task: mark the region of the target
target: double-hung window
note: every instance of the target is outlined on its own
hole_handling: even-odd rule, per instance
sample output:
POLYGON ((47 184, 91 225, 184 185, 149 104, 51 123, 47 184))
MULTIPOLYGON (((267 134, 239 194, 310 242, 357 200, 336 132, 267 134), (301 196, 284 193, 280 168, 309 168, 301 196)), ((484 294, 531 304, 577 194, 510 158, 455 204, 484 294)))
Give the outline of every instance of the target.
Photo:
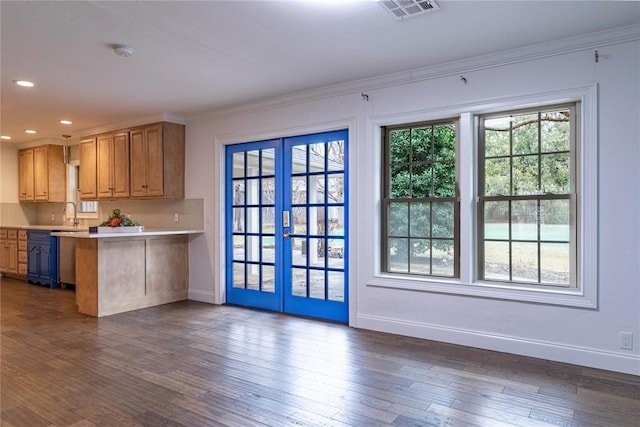
POLYGON ((578 105, 574 103, 530 110, 498 113, 479 117, 478 182, 478 280, 518 284, 570 288, 577 288, 576 267, 576 217, 576 160, 578 105))
POLYGON ((426 276, 459 277, 459 206, 456 181, 456 138, 457 120, 418 123, 382 128, 384 161, 382 221, 383 227, 382 257, 381 264, 384 272, 426 276))

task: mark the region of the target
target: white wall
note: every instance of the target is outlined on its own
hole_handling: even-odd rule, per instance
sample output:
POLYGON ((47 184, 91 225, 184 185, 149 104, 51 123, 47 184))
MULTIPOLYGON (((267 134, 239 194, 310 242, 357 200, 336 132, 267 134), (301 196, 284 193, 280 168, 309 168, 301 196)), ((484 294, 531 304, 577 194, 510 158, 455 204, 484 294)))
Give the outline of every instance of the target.
POLYGON ((3 143, 0 146, 0 175, 1 179, 0 186, 0 203, 18 203, 18 166, 17 147, 14 145, 3 143))
POLYGON ((640 374, 640 194, 640 26, 450 64, 356 82, 292 96, 241 109, 187 119, 187 198, 204 198, 205 235, 192 241, 190 263, 190 298, 207 302, 224 303, 223 168, 224 144, 348 127, 350 131, 350 304, 351 326, 378 330, 551 359, 612 370, 640 374), (589 309, 470 296, 370 286, 371 282, 384 283, 377 272, 380 153, 377 124, 393 121, 442 118, 500 103, 517 103, 525 97, 548 96, 578 88, 594 88, 598 99, 599 187, 598 223, 599 283, 597 308, 589 309), (619 349, 618 331, 632 331, 636 342, 634 351, 619 349), (599 51, 599 63, 594 61, 594 49, 599 51), (370 100, 364 101, 360 92, 366 92, 370 100))

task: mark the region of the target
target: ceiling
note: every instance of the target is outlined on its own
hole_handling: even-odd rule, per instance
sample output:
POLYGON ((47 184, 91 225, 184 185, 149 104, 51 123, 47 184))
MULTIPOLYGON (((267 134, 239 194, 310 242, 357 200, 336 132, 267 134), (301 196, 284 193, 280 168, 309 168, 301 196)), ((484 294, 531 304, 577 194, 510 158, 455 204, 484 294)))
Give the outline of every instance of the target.
POLYGON ((62 134, 78 136, 88 129, 164 113, 186 118, 194 115, 348 81, 434 65, 640 22, 640 1, 459 1, 437 0, 438 10, 398 21, 375 1, 38 1, 0 1, 0 6, 0 68, 1 86, 0 134, 12 136, 9 143, 21 144, 50 139, 63 142, 62 134), (126 58, 115 55, 111 45, 121 43, 134 47, 134 54, 126 58), (11 82, 24 79, 37 83, 35 88, 21 88, 11 82), (70 126, 57 123, 61 118, 74 121, 70 126), (37 135, 24 134, 24 129, 36 129, 37 135))

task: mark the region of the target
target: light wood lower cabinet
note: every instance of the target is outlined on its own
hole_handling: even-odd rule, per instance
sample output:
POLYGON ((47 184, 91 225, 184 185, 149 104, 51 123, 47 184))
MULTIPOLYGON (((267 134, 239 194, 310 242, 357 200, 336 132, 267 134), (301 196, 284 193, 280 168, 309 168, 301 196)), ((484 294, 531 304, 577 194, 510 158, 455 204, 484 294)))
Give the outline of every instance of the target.
POLYGON ((18 232, 18 275, 22 277, 27 275, 27 264, 28 260, 27 245, 27 230, 20 229, 18 232))
POLYGON ((172 236, 95 238, 78 238, 76 242, 76 302, 80 313, 99 317, 187 299, 188 293, 188 237, 184 235, 172 236))
POLYGON ((18 275, 18 242, 17 240, 18 230, 9 228, 0 230, 0 272, 8 275, 14 277, 18 275))

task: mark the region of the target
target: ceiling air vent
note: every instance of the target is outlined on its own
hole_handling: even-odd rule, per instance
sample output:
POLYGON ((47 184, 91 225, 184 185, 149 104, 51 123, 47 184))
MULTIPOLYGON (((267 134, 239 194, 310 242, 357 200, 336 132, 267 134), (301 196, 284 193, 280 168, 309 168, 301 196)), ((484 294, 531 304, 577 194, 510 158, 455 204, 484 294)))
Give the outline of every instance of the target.
POLYGON ((379 2, 383 7, 386 10, 393 15, 396 19, 401 20, 410 17, 437 10, 439 7, 435 1, 436 0, 379 0, 379 2))

